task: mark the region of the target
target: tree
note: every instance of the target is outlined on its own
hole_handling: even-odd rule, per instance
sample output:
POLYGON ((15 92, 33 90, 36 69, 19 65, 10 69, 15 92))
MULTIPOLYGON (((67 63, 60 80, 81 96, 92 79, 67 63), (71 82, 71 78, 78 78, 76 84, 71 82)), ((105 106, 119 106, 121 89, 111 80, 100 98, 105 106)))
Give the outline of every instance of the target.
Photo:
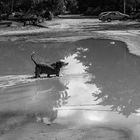
POLYGON ((70 13, 74 13, 74 14, 78 12, 78 1, 76 0, 67 0, 65 1, 66 9, 66 10, 70 12, 70 13))
POLYGON ((86 3, 85 0, 0 0, 1 4, 0 9, 1 7, 1 11, 5 12, 9 12, 14 11, 18 9, 23 9, 21 10, 26 11, 34 7, 37 11, 38 9, 40 10, 48 8, 48 9, 52 11, 56 14, 60 14, 64 12, 65 9, 71 12, 72 13, 85 13, 85 11, 90 10, 94 13, 96 14, 104 11, 115 10, 117 10, 121 12, 125 12, 128 13, 134 10, 137 11, 139 8, 140 10, 140 0, 86 0, 86 3))

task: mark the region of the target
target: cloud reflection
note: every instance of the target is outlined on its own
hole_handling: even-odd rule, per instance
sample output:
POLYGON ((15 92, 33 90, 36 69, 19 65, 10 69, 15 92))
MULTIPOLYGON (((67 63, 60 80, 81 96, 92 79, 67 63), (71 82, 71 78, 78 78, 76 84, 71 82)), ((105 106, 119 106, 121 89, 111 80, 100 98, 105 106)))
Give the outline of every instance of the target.
MULTIPOLYGON (((61 78, 61 82, 65 85, 67 85, 67 87, 66 91, 70 97, 66 105, 59 108, 58 109, 58 117, 66 118, 64 117, 66 117, 73 120, 73 121, 78 122, 80 122, 76 120, 82 120, 83 123, 90 121, 96 122, 97 121, 103 121, 104 119, 103 115, 104 114, 100 113, 102 117, 99 117, 99 114, 94 111, 100 109, 96 106, 93 106, 98 103, 98 101, 94 102, 93 101, 92 93, 100 93, 101 91, 97 86, 96 84, 90 84, 90 81, 95 78, 93 75, 87 73, 86 70, 89 68, 86 66, 80 61, 77 58, 79 54, 77 51, 76 53, 65 58, 64 60, 69 63, 69 64, 65 70, 63 72, 66 76, 61 78), (67 75, 72 74, 69 76, 67 75), (87 111, 90 110, 92 111, 87 111)), ((87 51, 87 49, 81 49, 81 48, 77 50, 87 51)))

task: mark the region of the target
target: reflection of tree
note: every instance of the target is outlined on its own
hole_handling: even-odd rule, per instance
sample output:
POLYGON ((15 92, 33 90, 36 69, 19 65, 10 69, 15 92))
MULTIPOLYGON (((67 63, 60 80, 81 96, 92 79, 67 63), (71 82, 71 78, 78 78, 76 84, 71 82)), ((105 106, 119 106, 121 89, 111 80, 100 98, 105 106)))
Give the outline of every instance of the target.
POLYGON ((82 48, 77 50, 79 55, 77 58, 79 60, 85 65, 88 67, 87 72, 92 74, 95 75, 96 79, 94 79, 89 83, 96 83, 100 88, 101 86, 102 92, 100 93, 93 93, 93 96, 96 97, 96 101, 100 101, 99 105, 103 105, 105 106, 110 105, 112 111, 116 111, 128 117, 131 113, 136 113, 137 111, 140 107, 140 92, 139 94, 140 88, 139 84, 140 82, 139 72, 140 68, 140 58, 136 56, 134 56, 128 53, 128 50, 124 47, 125 45, 124 43, 116 41, 114 45, 111 44, 112 40, 99 40, 87 39, 89 40, 80 41, 76 44, 82 48), (84 48, 86 48, 89 50, 85 51, 83 50, 87 50, 84 48))
POLYGON ((105 90, 107 89, 103 90, 103 92, 97 95, 98 94, 93 94, 94 98, 95 96, 97 101, 98 100, 101 99, 102 101, 98 104, 101 105, 105 105, 103 106, 109 105, 111 106, 111 110, 113 111, 117 111, 117 112, 122 114, 126 116, 128 116, 132 113, 137 113, 136 109, 140 108, 139 107, 139 106, 136 101, 136 98, 138 98, 139 100, 140 96, 137 96, 137 94, 135 94, 135 91, 129 91, 129 90, 125 92, 126 91, 121 92, 121 90, 119 93, 119 91, 116 93, 115 94, 117 95, 113 96, 115 95, 111 93, 113 92, 107 91, 105 90), (133 93, 133 97, 132 95, 133 93))

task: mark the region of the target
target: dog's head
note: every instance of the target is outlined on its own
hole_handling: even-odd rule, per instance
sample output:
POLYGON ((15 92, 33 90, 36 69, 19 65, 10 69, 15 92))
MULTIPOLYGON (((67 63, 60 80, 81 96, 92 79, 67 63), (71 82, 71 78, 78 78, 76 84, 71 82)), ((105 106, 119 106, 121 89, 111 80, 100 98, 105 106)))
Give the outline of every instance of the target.
POLYGON ((58 61, 58 62, 51 64, 51 66, 57 69, 58 68, 59 69, 63 67, 64 66, 68 65, 69 64, 62 61, 58 61))

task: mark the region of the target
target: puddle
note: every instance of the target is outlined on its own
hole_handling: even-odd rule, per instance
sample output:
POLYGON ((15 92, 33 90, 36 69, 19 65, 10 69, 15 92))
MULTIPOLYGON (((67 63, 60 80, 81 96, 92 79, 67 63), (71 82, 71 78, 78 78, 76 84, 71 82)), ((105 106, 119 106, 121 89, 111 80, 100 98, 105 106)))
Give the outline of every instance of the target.
POLYGON ((140 58, 134 55, 128 53, 128 50, 125 43, 112 40, 91 39, 87 39, 73 42, 35 43, 27 42, 20 44, 20 42, 10 42, 1 42, 0 54, 1 56, 0 83, 1 87, 0 88, 0 116, 8 112, 17 112, 26 116, 31 115, 38 122, 43 122, 47 124, 64 124, 72 127, 76 127, 80 128, 84 126, 121 127, 130 129, 139 137, 140 109, 139 111, 140 105, 139 101, 140 99, 140 85, 139 87, 140 79, 140 58), (48 61, 53 62, 59 59, 62 59, 70 64, 61 70, 61 77, 57 78, 56 77, 36 80, 27 80, 28 75, 33 74, 34 69, 34 65, 30 59, 30 55, 32 51, 37 52, 37 61, 48 61), (11 83, 9 83, 9 76, 11 83))

